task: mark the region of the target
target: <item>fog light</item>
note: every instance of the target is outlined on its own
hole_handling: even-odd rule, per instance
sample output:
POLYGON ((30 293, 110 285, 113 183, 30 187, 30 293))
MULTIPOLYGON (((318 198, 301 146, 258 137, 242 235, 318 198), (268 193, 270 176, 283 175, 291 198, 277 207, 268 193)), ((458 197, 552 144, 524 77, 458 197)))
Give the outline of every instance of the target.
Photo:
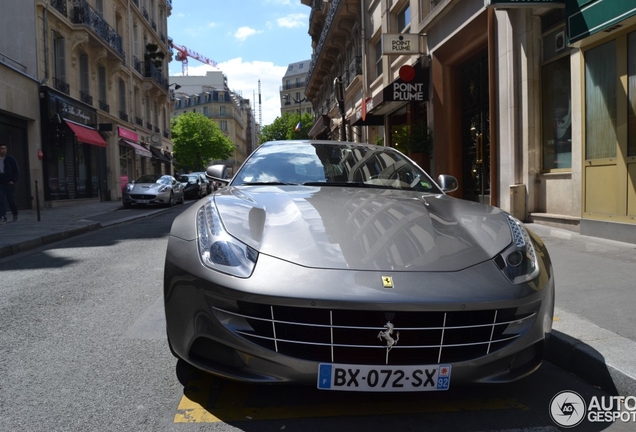
POLYGON ((508 255, 506 259, 508 264, 509 265, 514 267, 518 266, 522 263, 523 259, 523 254, 519 251, 514 251, 508 255))

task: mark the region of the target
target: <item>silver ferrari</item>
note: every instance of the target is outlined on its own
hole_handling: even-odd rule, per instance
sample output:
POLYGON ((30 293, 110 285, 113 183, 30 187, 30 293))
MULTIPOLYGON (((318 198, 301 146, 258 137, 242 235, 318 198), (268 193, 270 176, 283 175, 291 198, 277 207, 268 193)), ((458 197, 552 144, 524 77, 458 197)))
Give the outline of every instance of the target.
POLYGON ((184 211, 172 224, 165 262, 164 295, 168 343, 175 356, 202 370, 234 380, 258 383, 307 382, 322 390, 392 392, 448 390, 451 385, 479 382, 498 383, 514 381, 533 373, 541 364, 553 321, 554 283, 549 255, 542 241, 515 218, 498 208, 453 198, 444 193, 457 189, 457 179, 443 174, 435 181, 404 154, 387 147, 331 141, 285 141, 265 143, 253 152, 231 180, 225 180, 225 166, 210 166, 206 172, 211 179, 228 185, 184 211))
POLYGON ((124 207, 128 208, 135 204, 172 206, 178 203, 184 204, 184 186, 171 175, 151 174, 141 176, 134 181, 126 185, 122 191, 122 202, 124 207))

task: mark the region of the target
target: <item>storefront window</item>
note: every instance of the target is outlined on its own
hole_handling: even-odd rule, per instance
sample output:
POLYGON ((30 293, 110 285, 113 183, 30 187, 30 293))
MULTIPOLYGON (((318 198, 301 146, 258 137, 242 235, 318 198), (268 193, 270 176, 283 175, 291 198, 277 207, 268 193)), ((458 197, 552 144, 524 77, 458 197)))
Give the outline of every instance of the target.
POLYGON ((571 148, 571 94, 569 57, 565 56, 542 67, 542 108, 543 116, 542 120, 543 136, 543 170, 562 169, 571 169, 572 165, 571 148))
POLYGON ((633 32, 628 35, 628 96, 629 100, 628 109, 628 156, 636 156, 636 32, 633 32))
POLYGON ((611 41, 586 52, 585 58, 586 136, 586 159, 612 158, 616 156, 617 144, 616 126, 617 122, 617 80, 616 41, 611 41))

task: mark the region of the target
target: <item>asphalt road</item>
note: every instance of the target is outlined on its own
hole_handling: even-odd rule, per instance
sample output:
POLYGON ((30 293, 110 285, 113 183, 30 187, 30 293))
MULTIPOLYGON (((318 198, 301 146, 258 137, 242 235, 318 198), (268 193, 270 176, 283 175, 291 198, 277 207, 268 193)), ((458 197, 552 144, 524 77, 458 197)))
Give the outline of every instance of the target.
MULTIPOLYGON (((166 343, 162 301, 162 272, 168 232, 173 219, 184 207, 179 206, 156 215, 90 232, 52 245, 0 260, 0 409, 2 413, 0 431, 280 431, 446 431, 559 430, 549 416, 548 408, 553 397, 563 390, 575 391, 585 398, 608 396, 604 391, 549 363, 529 378, 510 385, 455 387, 446 392, 411 394, 367 394, 327 392, 304 386, 258 386, 237 384, 198 373, 172 358, 166 343)), ((633 424, 600 424, 586 421, 574 430, 633 430, 633 424)))

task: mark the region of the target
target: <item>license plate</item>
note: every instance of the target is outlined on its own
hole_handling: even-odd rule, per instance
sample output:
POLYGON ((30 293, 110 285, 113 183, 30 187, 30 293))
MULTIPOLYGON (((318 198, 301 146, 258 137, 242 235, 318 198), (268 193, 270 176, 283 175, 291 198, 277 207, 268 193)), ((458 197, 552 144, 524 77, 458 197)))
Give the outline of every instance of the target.
POLYGON ((145 200, 141 199, 136 201, 138 202, 136 203, 145 204, 146 204, 150 202, 150 200, 145 200))
POLYGON ((447 365, 399 366, 387 366, 334 364, 323 364, 319 365, 317 388, 323 390, 355 391, 376 392, 407 392, 448 390, 450 384, 451 366, 447 365))

